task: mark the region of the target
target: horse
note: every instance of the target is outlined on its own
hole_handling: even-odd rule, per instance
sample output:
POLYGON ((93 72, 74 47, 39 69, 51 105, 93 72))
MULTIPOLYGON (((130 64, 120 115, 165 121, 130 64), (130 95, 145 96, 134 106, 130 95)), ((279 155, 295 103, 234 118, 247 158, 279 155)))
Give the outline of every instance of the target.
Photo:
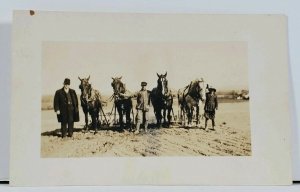
POLYGON ((181 111, 180 116, 183 121, 182 124, 186 125, 185 116, 186 115, 187 115, 188 121, 188 127, 191 127, 193 117, 193 113, 195 107, 196 109, 196 126, 199 127, 200 123, 199 119, 200 115, 200 113, 202 117, 204 112, 200 111, 200 106, 198 105, 203 105, 203 103, 205 99, 205 95, 204 91, 206 91, 201 87, 200 83, 204 82, 202 78, 200 79, 202 80, 197 79, 193 81, 187 86, 183 88, 178 90, 178 95, 177 93, 178 98, 178 102, 181 111), (200 99, 202 101, 199 103, 200 99))
POLYGON ((119 117, 120 129, 123 130, 124 128, 123 116, 125 115, 126 117, 126 123, 125 127, 130 130, 132 130, 130 113, 132 112, 132 106, 133 106, 131 97, 122 95, 120 94, 125 94, 129 92, 126 88, 124 83, 121 80, 122 76, 120 77, 116 77, 114 78, 112 77, 113 80, 111 84, 112 87, 114 92, 113 94, 114 98, 114 103, 116 108, 118 112, 119 117))
POLYGON ((79 86, 79 87, 81 90, 81 94, 80 99, 82 108, 85 115, 85 125, 86 133, 88 130, 88 114, 90 114, 92 121, 92 127, 96 134, 98 131, 98 125, 100 124, 99 117, 99 113, 102 106, 101 103, 101 99, 100 92, 97 90, 92 88, 91 84, 89 82, 90 76, 87 78, 82 78, 78 77, 81 82, 79 86))
POLYGON ((173 109, 172 107, 173 105, 173 96, 169 88, 168 87, 168 80, 166 79, 167 75, 167 71, 164 75, 162 74, 160 75, 157 73, 158 78, 157 83, 157 87, 153 88, 150 94, 150 98, 153 106, 157 122, 157 127, 161 127, 162 123, 162 117, 164 121, 163 124, 164 125, 168 127, 170 126, 171 118, 171 113, 173 109), (166 114, 167 112, 167 117, 168 121, 166 121, 166 114), (163 116, 161 113, 163 110, 163 116))

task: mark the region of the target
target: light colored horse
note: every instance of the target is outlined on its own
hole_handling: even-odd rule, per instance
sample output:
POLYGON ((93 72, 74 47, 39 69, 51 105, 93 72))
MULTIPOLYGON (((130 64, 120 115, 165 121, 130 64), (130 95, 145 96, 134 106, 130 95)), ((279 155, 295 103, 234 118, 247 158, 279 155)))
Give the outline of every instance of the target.
POLYGON ((205 95, 204 82, 203 78, 199 79, 201 80, 197 79, 191 82, 190 84, 183 88, 178 90, 178 101, 180 113, 179 114, 181 120, 181 124, 185 126, 191 127, 193 123, 193 112, 196 108, 196 126, 200 128, 200 119, 203 117, 204 113, 204 103, 205 95))

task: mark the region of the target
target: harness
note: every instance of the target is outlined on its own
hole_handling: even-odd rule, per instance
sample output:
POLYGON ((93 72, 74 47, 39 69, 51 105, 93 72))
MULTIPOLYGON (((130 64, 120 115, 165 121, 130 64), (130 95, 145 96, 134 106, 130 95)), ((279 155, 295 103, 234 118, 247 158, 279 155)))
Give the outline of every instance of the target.
POLYGON ((84 95, 83 94, 83 88, 84 87, 80 86, 82 91, 81 98, 80 96, 81 102, 85 105, 86 105, 87 108, 89 108, 91 104, 94 104, 94 102, 100 102, 98 103, 101 107, 101 99, 99 91, 92 88, 90 83, 89 85, 88 83, 87 98, 83 96, 86 96, 84 95))
POLYGON ((123 94, 129 91, 127 90, 126 90, 125 86, 121 81, 119 82, 121 85, 119 90, 116 91, 118 92, 114 92, 112 96, 115 101, 123 100, 128 99, 130 98, 127 96, 121 96, 120 93, 124 93, 123 94))
MULTIPOLYGON (((190 94, 190 92, 192 85, 193 82, 192 82, 187 86, 186 86, 183 92, 183 101, 186 102, 186 97, 189 96, 197 102, 199 102, 200 98, 201 100, 201 95, 198 95, 190 94), (187 93, 186 91, 187 89, 188 89, 187 93), (184 93, 186 92, 186 94, 184 93)), ((200 90, 201 92, 201 87, 200 90)))
MULTIPOLYGON (((128 92, 128 89, 127 91, 124 83, 122 83, 119 79, 119 83, 122 85, 119 87, 119 90, 114 90, 114 92, 108 100, 110 101, 114 100, 112 108, 110 113, 112 116, 112 113, 114 116, 114 120, 112 121, 116 122, 116 115, 117 103, 115 102, 126 100, 131 98, 128 96, 121 96, 120 93, 124 93, 128 92), (114 114, 113 114, 113 110, 114 110, 114 114)), ((122 102, 120 106, 122 111, 124 111, 126 110, 125 106, 122 102)), ((134 114, 132 106, 131 107, 131 111, 133 119, 133 124, 134 122, 134 114)))

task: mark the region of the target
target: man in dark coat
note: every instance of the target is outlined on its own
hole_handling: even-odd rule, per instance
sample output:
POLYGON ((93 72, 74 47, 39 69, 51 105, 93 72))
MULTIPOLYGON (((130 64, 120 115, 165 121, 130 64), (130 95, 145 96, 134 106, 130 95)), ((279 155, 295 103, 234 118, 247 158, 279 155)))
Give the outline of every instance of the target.
POLYGON ((212 122, 212 128, 214 131, 215 123, 215 110, 219 109, 218 108, 218 102, 216 94, 215 96, 216 89, 212 88, 208 88, 208 85, 207 87, 208 93, 206 93, 206 99, 204 108, 205 124, 205 130, 208 131, 207 122, 210 118, 212 122))
POLYGON ((79 121, 78 100, 75 90, 69 88, 70 86, 70 79, 66 78, 63 84, 64 84, 63 88, 60 89, 56 91, 54 98, 54 111, 56 112, 58 121, 59 122, 61 123, 61 129, 62 137, 63 139, 66 135, 68 131, 68 137, 72 137, 73 133, 74 122, 78 122, 79 121), (68 129, 67 127, 68 124, 68 129))

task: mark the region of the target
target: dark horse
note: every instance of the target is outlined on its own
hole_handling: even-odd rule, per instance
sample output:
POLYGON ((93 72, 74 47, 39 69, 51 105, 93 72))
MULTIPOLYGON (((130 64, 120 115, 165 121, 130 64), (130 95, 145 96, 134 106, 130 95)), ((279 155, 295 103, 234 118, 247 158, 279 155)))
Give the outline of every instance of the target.
POLYGON ((196 125, 199 126, 199 100, 204 101, 204 90, 200 85, 203 81, 203 79, 199 80, 200 79, 195 79, 197 80, 192 81, 189 85, 182 89, 179 89, 178 94, 178 102, 181 110, 181 114, 180 115, 184 125, 186 124, 185 119, 185 115, 187 115, 188 121, 188 126, 191 127, 193 115, 194 107, 196 108, 196 125))
POLYGON ((173 103, 173 97, 168 87, 168 80, 166 79, 167 73, 167 71, 164 75, 162 74, 160 75, 157 73, 158 78, 157 83, 157 87, 153 88, 151 92, 150 96, 157 122, 157 126, 161 128, 162 122, 162 118, 164 119, 164 123, 162 123, 168 127, 170 126, 171 116, 172 107, 173 103), (168 123, 166 120, 166 113, 167 111, 167 115, 168 123), (163 112, 163 117, 162 114, 162 110, 163 112))
POLYGON ((81 104, 83 111, 85 115, 85 128, 87 132, 88 130, 88 114, 90 114, 92 121, 92 127, 95 131, 96 134, 98 130, 99 118, 99 113, 102 106, 101 105, 100 94, 98 90, 93 89, 90 83, 89 84, 90 75, 88 78, 84 78, 82 79, 79 77, 78 77, 81 82, 82 83, 78 86, 81 90, 81 97, 80 95, 81 104))
POLYGON ((119 115, 119 117, 120 129, 123 130, 124 128, 124 124, 123 119, 124 113, 126 116, 126 128, 130 130, 132 130, 130 113, 132 112, 132 102, 131 97, 124 96, 124 94, 128 93, 128 89, 127 91, 125 85, 121 80, 122 77, 115 77, 117 78, 113 78, 112 77, 113 81, 111 84, 112 88, 113 86, 114 96, 114 103, 119 115))

